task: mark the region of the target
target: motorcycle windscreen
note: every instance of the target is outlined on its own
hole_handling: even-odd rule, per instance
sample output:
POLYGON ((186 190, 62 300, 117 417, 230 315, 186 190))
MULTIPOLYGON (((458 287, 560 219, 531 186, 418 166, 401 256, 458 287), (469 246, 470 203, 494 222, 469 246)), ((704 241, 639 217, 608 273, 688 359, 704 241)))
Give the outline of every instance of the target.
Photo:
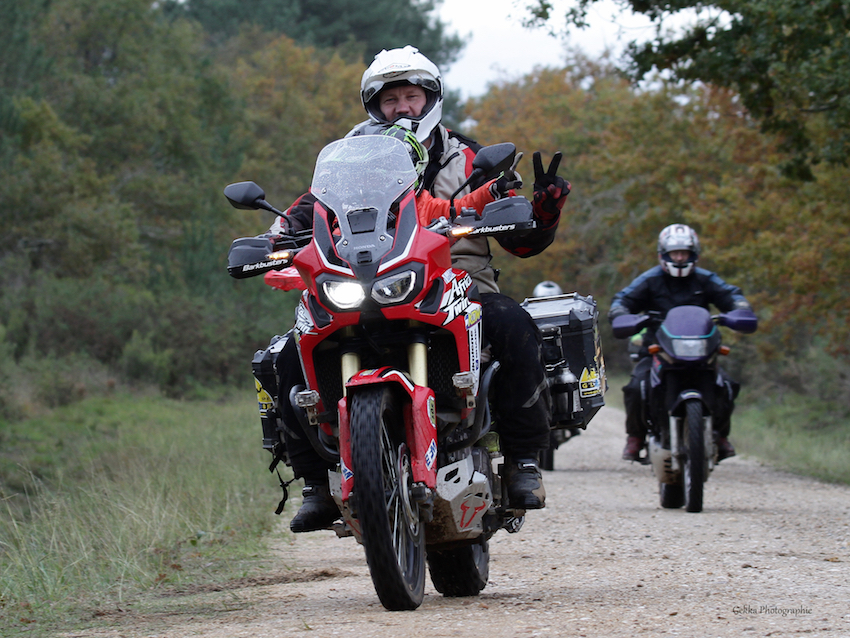
POLYGON ((340 232, 336 245, 339 256, 349 263, 362 263, 367 255, 370 262, 376 262, 391 249, 392 243, 388 227, 389 215, 392 204, 415 184, 417 175, 407 149, 399 139, 379 135, 365 135, 336 141, 325 147, 319 155, 310 192, 337 216, 340 232))
POLYGON ((719 345, 720 337, 708 311, 700 306, 680 306, 670 310, 667 314, 660 329, 656 335, 659 343, 665 351, 679 361, 691 362, 706 359, 719 345))

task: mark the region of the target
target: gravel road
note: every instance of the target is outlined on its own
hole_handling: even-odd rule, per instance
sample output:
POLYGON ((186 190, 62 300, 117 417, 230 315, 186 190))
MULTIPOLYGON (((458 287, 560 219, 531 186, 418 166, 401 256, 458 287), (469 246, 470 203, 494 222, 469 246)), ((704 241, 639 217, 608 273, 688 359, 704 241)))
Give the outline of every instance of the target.
MULTIPOLYGON (((623 412, 605 407, 581 436, 558 449, 554 471, 545 473, 547 509, 531 513, 519 534, 499 533, 491 540, 491 581, 478 598, 445 599, 428 584, 423 605, 416 612, 387 612, 380 606, 371 584, 362 549, 352 538, 338 539, 331 531, 280 537, 267 578, 234 583, 225 591, 179 595, 158 613, 121 613, 111 627, 62 634, 67 637, 180 638, 197 635, 211 638, 308 636, 315 638, 338 636, 376 637, 423 636, 453 638, 481 635, 487 638, 549 636, 608 637, 631 636, 733 637, 761 636, 850 637, 850 487, 829 485, 781 472, 742 457, 727 459, 715 470, 706 486, 704 512, 697 514, 659 508, 656 484, 650 468, 618 460, 623 442, 623 412)), ((288 518, 282 518, 281 529, 288 529, 288 518)))

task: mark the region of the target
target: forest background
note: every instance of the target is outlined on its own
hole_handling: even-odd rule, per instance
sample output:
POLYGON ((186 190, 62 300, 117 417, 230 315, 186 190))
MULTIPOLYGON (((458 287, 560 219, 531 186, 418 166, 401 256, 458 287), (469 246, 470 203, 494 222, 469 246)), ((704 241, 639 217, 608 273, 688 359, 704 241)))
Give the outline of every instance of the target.
MULTIPOLYGON (((7 614, 26 629, 35 607, 73 609, 77 590, 120 590, 129 579, 146 586, 190 574, 185 548, 228 537, 246 521, 267 530, 269 508, 254 495, 262 449, 252 401, 251 356, 292 324, 297 295, 269 290, 260 278, 234 281, 225 272, 231 240, 264 232, 272 216, 231 209, 220 191, 231 181, 256 180, 279 209, 306 191, 318 151, 364 118, 357 91, 363 68, 378 50, 413 43, 446 69, 463 45, 436 17, 433 0, 326 0, 320 19, 300 0, 0 0, 0 349, 0 532, 0 621, 7 614), (53 490, 71 475, 86 485, 61 502, 53 490), (245 401, 208 411, 222 395, 245 401), (101 533, 112 528, 121 540, 110 543, 101 533), (124 502, 145 492, 150 504, 124 502), (211 461, 228 452, 226 468, 211 461), (122 476, 125 492, 112 492, 122 476)), ((630 369, 623 342, 614 341, 605 318, 612 295, 655 262, 655 239, 661 227, 680 220, 697 228, 704 246, 700 264, 743 288, 760 318, 760 331, 740 339, 727 333, 734 350, 726 365, 744 384, 741 404, 784 405, 750 441, 828 435, 824 450, 846 450, 850 436, 848 323, 850 259, 850 172, 847 167, 850 102, 850 4, 833 0, 729 0, 713 3, 684 0, 676 6, 712 8, 691 31, 632 47, 622 61, 566 52, 563 64, 491 85, 485 94, 461 104, 457 93, 448 95, 445 122, 485 144, 512 140, 525 154, 564 152, 561 172, 573 184, 553 247, 529 261, 494 252, 503 291, 521 300, 544 278, 597 300, 608 372, 622 376, 630 369)), ((528 20, 557 30, 576 27, 592 0, 529 3, 528 20)), ((663 21, 670 4, 659 0, 623 0, 620 4, 663 21)), ((531 193, 532 167, 525 159, 523 171, 531 193)))
MULTIPOLYGON (((256 280, 233 282, 224 270, 231 239, 264 231, 270 214, 236 212, 221 196, 222 185, 249 178, 265 186, 269 200, 282 209, 306 189, 317 152, 363 118, 357 89, 364 66, 378 49, 414 42, 439 64, 450 65, 463 43, 433 16, 434 2, 415 0, 334 0, 330 24, 292 0, 193 0, 183 3, 140 0, 3 0, 0 15, 0 281, 0 415, 13 420, 124 385, 154 384, 170 397, 187 397, 217 386, 250 386, 249 356, 291 324, 294 293, 275 293, 256 280)), ((780 396, 790 388, 830 405, 825 418, 846 413, 850 254, 848 250, 847 87, 847 2, 737 2, 738 18, 726 29, 701 27, 681 40, 660 37, 622 63, 568 53, 563 65, 492 85, 486 94, 462 104, 450 94, 446 121, 484 143, 513 140, 522 151, 564 152, 563 173, 574 185, 553 247, 527 262, 496 254, 505 291, 521 300, 544 277, 596 299, 603 318, 613 293, 653 263, 657 230, 675 220, 694 225, 705 243, 700 265, 741 286, 759 313, 762 330, 743 341, 734 365, 755 396, 780 396), (800 102, 820 90, 821 105, 800 102)), ((626 370, 622 346, 604 333, 610 370, 626 370)), ((548 2, 528 16, 560 29, 563 19, 548 2)), ((660 2, 632 2, 642 12, 661 15, 660 2)))

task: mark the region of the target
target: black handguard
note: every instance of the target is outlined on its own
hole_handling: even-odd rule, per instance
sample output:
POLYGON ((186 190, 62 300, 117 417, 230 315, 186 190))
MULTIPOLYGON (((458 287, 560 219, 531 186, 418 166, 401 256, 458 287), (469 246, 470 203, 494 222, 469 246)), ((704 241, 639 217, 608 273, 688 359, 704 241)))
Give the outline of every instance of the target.
POLYGON ((309 242, 312 236, 312 231, 308 230, 290 235, 280 235, 266 234, 255 237, 239 238, 233 241, 228 256, 228 274, 237 279, 242 279, 257 276, 273 270, 280 270, 290 265, 294 254, 309 242), (271 259, 272 254, 277 257, 271 259))

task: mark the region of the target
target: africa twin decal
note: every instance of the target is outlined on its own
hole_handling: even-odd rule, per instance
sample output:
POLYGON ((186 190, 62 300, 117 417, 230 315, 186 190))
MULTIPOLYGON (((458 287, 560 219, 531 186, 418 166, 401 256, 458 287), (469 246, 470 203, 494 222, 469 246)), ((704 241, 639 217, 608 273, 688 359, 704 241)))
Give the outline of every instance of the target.
POLYGON ((472 284, 472 280, 469 274, 465 274, 459 279, 456 278, 451 281, 451 286, 444 293, 441 302, 441 311, 447 314, 447 318, 444 320, 443 325, 447 325, 459 316, 465 314, 472 304, 466 293, 469 288, 472 284))

